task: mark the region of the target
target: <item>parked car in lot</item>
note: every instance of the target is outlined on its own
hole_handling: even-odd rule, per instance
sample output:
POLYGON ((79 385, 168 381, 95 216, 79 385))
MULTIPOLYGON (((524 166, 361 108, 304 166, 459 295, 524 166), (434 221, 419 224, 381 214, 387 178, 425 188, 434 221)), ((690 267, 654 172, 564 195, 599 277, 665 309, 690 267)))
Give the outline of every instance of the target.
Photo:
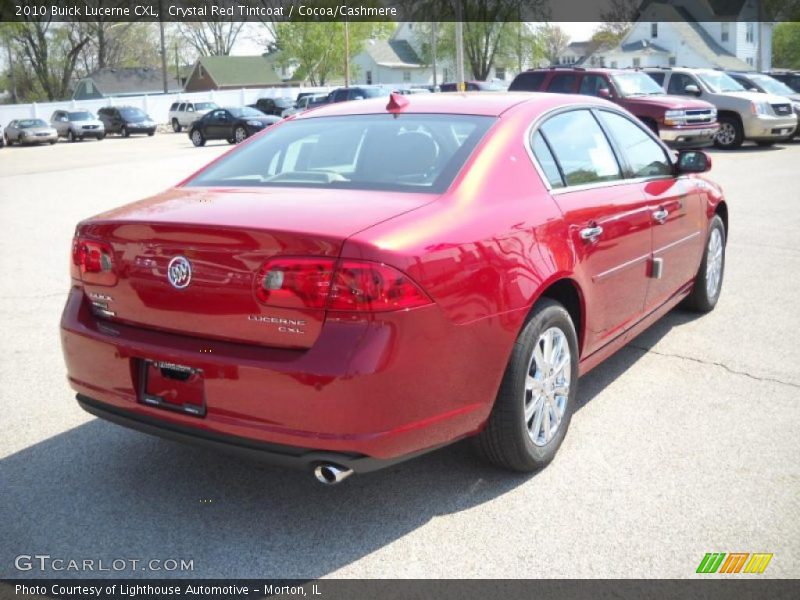
POLYGON ((697 97, 713 104, 717 109, 720 128, 715 138, 715 145, 726 150, 740 147, 745 140, 751 140, 762 146, 769 146, 777 142, 790 139, 797 125, 797 117, 793 114, 790 100, 784 97, 748 91, 724 72, 710 69, 668 68, 650 68, 643 70, 670 94, 697 97))
POLYGON ((50 122, 51 126, 57 131, 59 137, 65 137, 68 141, 73 142, 77 140, 82 140, 88 137, 98 140, 104 139, 105 135, 105 129, 103 123, 90 112, 83 110, 74 111, 58 110, 52 114, 50 122))
POLYGON ((16 143, 21 144, 39 144, 44 143, 55 144, 58 139, 57 131, 42 119, 36 118, 31 118, 27 119, 16 119, 11 121, 7 126, 4 133, 5 142, 9 147, 16 143))
MULTIPOLYGON (((474 81, 465 82, 465 91, 469 92, 470 91, 506 91, 508 86, 500 82, 474 81)), ((444 92, 458 92, 457 82, 441 83, 439 91, 444 92)))
POLYGON ((786 85, 796 92, 800 92, 800 71, 782 70, 770 70, 767 74, 786 85))
POLYGON ((766 74, 751 72, 734 72, 728 71, 727 74, 729 75, 747 90, 768 94, 780 95, 791 100, 793 113, 798 116, 798 126, 795 128, 793 136, 800 136, 800 92, 797 92, 782 82, 766 74))
POLYGON ((636 70, 572 67, 559 67, 546 69, 534 69, 518 74, 509 86, 509 91, 539 91, 578 94, 596 96, 610 100, 630 111, 666 143, 677 148, 693 147, 698 148, 712 145, 719 128, 716 108, 707 102, 683 97, 667 95, 661 87, 645 74, 636 70))
POLYGON ((328 103, 328 94, 307 94, 298 99, 293 106, 284 110, 281 116, 285 118, 293 114, 297 114, 324 104, 328 103))
POLYGON ((388 97, 391 92, 390 88, 379 85, 360 85, 360 86, 336 88, 328 94, 327 103, 335 103, 353 100, 360 100, 372 98, 388 97))
POLYGON ((282 113, 286 110, 293 107, 295 103, 290 97, 268 98, 259 98, 254 104, 248 105, 251 107, 267 115, 282 116, 282 113))
POLYGON ((139 133, 153 136, 156 130, 156 124, 145 112, 138 108, 127 106, 121 106, 119 107, 103 107, 98 112, 98 116, 104 126, 106 133, 117 133, 125 137, 139 133))
POLYGON ((5 138, 2 125, 0 125, 0 148, 3 148, 5 145, 5 138))
POLYGON ((336 483, 354 472, 367 472, 471 436, 487 459, 510 470, 529 471, 546 466, 561 445, 577 403, 578 379, 678 304, 703 312, 715 308, 724 276, 728 209, 718 185, 698 175, 711 167, 710 158, 698 149, 673 154, 634 115, 603 99, 552 94, 421 95, 411 97, 394 94, 389 98, 329 105, 280 122, 269 132, 221 157, 172 190, 78 223, 72 251, 72 285, 60 324, 68 380, 86 411, 134 429, 309 469, 322 483, 336 483))
POLYGON ((206 114, 219 106, 214 102, 176 102, 172 104, 168 113, 168 121, 171 125, 174 132, 181 132, 184 127, 189 127, 192 122, 206 114))
POLYGON ((209 140, 226 140, 232 144, 241 142, 250 136, 279 121, 280 117, 272 115, 266 115, 257 110, 246 106, 243 107, 217 108, 191 124, 189 131, 189 137, 195 146, 202 146, 209 140))

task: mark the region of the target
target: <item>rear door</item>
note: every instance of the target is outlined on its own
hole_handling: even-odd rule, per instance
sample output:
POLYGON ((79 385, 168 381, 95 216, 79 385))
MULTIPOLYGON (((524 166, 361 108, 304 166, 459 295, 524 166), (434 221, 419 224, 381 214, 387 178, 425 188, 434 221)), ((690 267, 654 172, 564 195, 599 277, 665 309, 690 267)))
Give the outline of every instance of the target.
POLYGON ((625 178, 624 171, 604 131, 590 109, 573 109, 553 115, 538 127, 531 140, 534 154, 549 183, 552 196, 562 211, 576 255, 576 272, 582 284, 587 308, 585 349, 588 355, 603 346, 642 316, 648 280, 648 261, 651 249, 651 210, 638 185, 633 185, 625 178))
POLYGON ((636 185, 650 208, 652 223, 653 254, 646 299, 646 312, 653 310, 665 302, 694 277, 698 269, 704 240, 703 234, 706 220, 701 199, 693 179, 689 177, 675 177, 672 162, 661 144, 655 141, 650 133, 636 121, 617 113, 601 110, 597 113, 615 144, 618 154, 622 156, 628 176, 636 185))
POLYGON ((556 93, 567 93, 569 94, 576 93, 579 76, 575 73, 568 72, 564 73, 558 73, 554 74, 548 83, 546 89, 547 92, 556 93))

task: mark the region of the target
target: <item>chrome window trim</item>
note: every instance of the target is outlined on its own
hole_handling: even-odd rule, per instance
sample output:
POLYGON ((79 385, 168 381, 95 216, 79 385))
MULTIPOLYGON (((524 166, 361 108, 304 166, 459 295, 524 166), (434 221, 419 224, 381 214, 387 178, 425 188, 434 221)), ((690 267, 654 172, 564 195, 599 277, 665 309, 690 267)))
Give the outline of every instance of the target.
MULTIPOLYGON (((585 109, 592 110, 604 110, 626 118, 643 131, 663 149, 669 161, 674 167, 675 163, 670 150, 654 133, 642 124, 631 119, 629 115, 615 106, 606 106, 590 103, 577 103, 564 106, 554 107, 537 116, 526 129, 523 138, 523 144, 531 161, 547 191, 553 196, 574 192, 648 182, 669 179, 676 179, 676 175, 670 175, 634 178, 623 178, 609 181, 570 186, 565 182, 564 187, 553 188, 533 152, 531 141, 533 136, 539 129, 543 122, 564 112, 585 109)), ((614 150, 611 140, 607 140, 610 147, 614 150)), ((554 158, 558 162, 558 158, 551 149, 554 158)), ((605 134, 602 126, 598 123, 605 134)))

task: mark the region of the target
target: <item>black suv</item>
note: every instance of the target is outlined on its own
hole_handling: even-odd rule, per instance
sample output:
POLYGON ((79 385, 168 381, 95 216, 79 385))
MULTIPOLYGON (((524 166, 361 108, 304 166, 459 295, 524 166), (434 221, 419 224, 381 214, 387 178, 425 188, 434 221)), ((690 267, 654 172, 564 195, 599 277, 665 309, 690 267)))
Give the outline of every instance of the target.
POLYGON ((766 73, 778 81, 780 81, 795 91, 800 93, 800 71, 774 70, 766 73))
POLYGON ((106 133, 119 133, 124 137, 128 137, 132 134, 137 133, 146 134, 153 137, 156 129, 156 124, 147 113, 138 108, 129 106, 120 106, 118 107, 107 107, 101 108, 98 112, 98 118, 103 123, 106 133))
POLYGON ((383 97, 387 97, 391 94, 391 89, 383 86, 357 86, 355 87, 346 87, 334 89, 328 96, 327 102, 334 103, 345 101, 363 99, 383 97))
POLYGON ((282 97, 278 98, 259 98, 254 104, 248 105, 252 108, 256 109, 265 114, 281 117, 284 110, 294 107, 295 102, 290 97, 282 97))

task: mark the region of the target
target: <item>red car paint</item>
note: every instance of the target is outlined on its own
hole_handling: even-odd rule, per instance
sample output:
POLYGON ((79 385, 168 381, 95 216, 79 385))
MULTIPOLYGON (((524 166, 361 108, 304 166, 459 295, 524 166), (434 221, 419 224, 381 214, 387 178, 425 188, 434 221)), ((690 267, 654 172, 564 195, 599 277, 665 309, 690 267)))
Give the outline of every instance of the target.
MULTIPOLYGON (((361 470, 434 448, 479 432, 489 415, 515 339, 536 300, 568 285, 580 298, 576 316, 580 347, 580 373, 587 372, 673 307, 688 293, 699 265, 710 218, 724 209, 720 188, 695 175, 652 180, 624 180, 618 185, 551 195, 533 163, 527 143, 530 126, 551 111, 570 105, 617 109, 605 100, 552 94, 451 94, 416 96, 392 111, 402 113, 489 115, 496 120, 442 194, 291 188, 190 187, 193 178, 162 194, 83 221, 76 232, 81 239, 100 241, 114 260, 115 283, 90 284, 75 275, 60 327, 69 381, 90 410, 137 419, 192 435, 222 436, 242 447, 268 443, 306 467, 325 456, 361 470), (266 307, 251 292, 264 263, 274 256, 326 258, 389 266, 430 300, 405 310, 362 312, 266 307), (142 403, 141 374, 145 360, 188 366, 202 374, 206 414, 201 417, 142 403), (183 254, 195 267, 191 285, 178 291, 166 283, 167 262, 183 254), (589 246, 578 237, 577 230, 591 223, 603 223, 608 236, 589 246), (655 249, 668 266, 662 279, 648 278, 648 265, 655 249), (669 221, 656 227, 649 215, 660 207, 670 207, 669 221)), ((330 105, 298 116, 293 120, 387 113, 386 98, 330 105)), ((231 151, 235 152, 287 125, 279 124, 231 151)))

